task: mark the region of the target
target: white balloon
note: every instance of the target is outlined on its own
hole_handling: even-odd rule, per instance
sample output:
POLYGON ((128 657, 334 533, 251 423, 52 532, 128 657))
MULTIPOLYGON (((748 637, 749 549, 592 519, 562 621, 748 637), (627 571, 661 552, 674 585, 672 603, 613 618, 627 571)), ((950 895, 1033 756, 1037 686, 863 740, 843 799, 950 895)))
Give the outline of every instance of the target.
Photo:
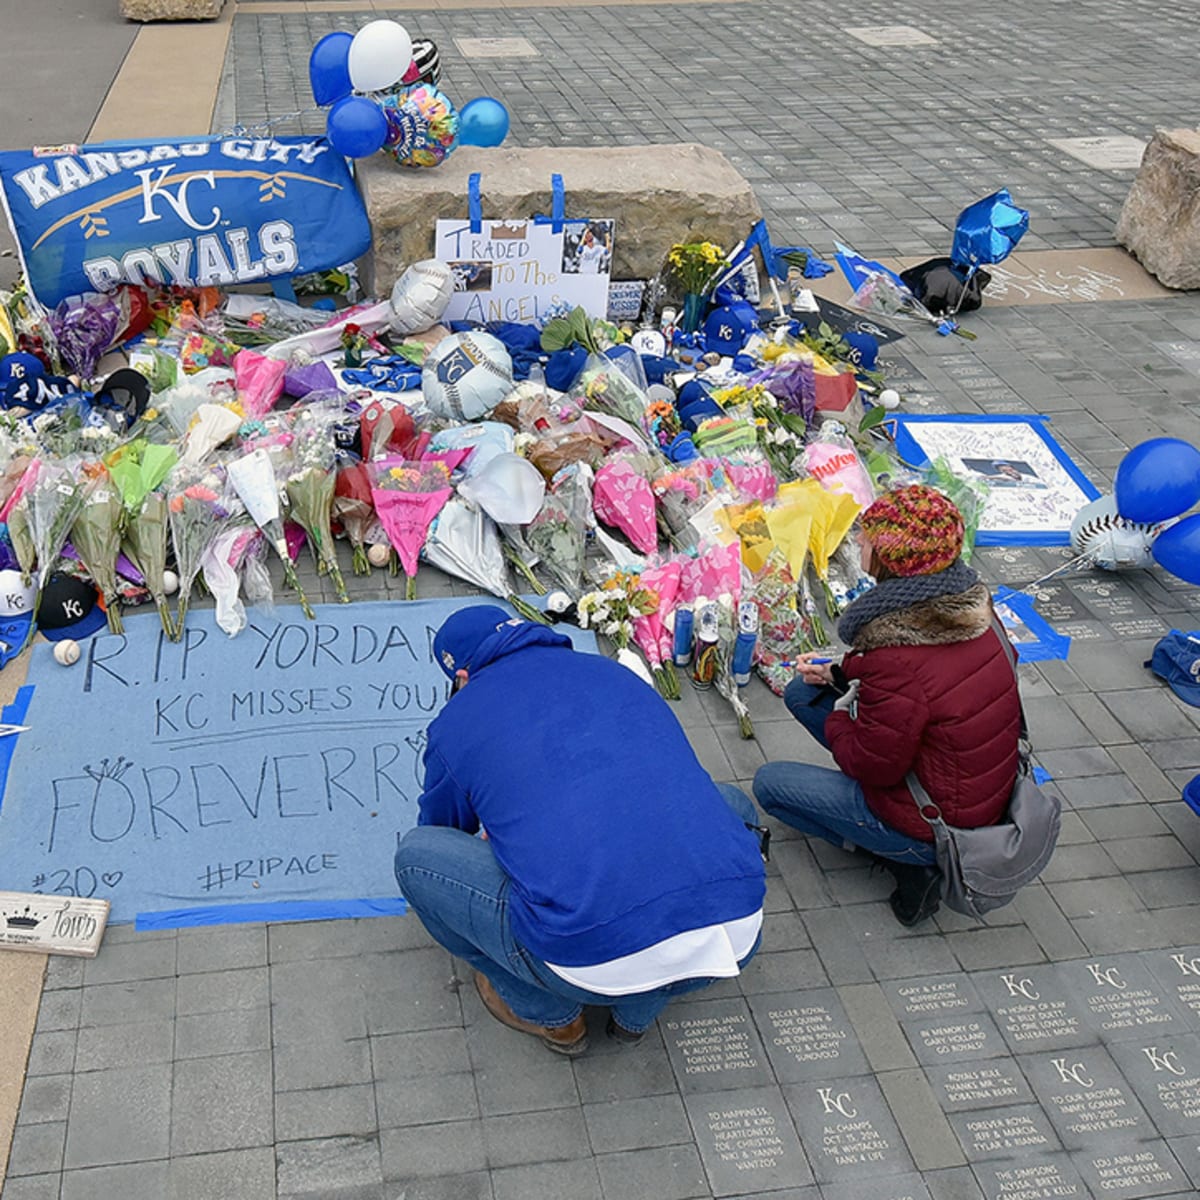
POLYGON ((349 49, 348 71, 353 88, 360 92, 378 91, 389 87, 399 81, 413 61, 413 47, 411 37, 403 26, 394 21, 384 19, 369 22, 355 34, 349 49))
POLYGON ((454 276, 449 266, 435 259, 414 263, 405 270, 394 286, 390 301, 393 314, 391 326, 394 331, 403 335, 427 331, 440 320, 454 292, 454 276))
POLYGON ((1075 516, 1070 529, 1070 546, 1077 555, 1086 555, 1095 566, 1111 571, 1129 568, 1147 568, 1153 565, 1152 544, 1162 526, 1130 521, 1119 515, 1113 495, 1105 495, 1083 507, 1075 516))
POLYGON ((545 479, 533 464, 515 453, 499 453, 490 459, 483 469, 458 485, 459 494, 479 505, 492 519, 501 524, 524 524, 532 520, 541 507, 545 492, 545 479))
POLYGON ((436 344, 425 356, 422 374, 422 391, 424 399, 434 414, 450 421, 475 421, 489 413, 513 388, 511 356, 503 343, 492 335, 480 330, 472 330, 448 335, 436 344))

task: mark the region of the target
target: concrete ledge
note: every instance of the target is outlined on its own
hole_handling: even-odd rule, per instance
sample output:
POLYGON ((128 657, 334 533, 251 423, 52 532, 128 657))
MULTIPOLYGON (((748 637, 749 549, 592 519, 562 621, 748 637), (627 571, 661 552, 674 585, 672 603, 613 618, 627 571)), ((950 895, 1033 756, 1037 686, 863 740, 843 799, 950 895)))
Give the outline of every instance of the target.
POLYGON ((357 163, 358 180, 372 227, 373 245, 367 264, 367 287, 376 292, 387 292, 405 265, 432 255, 437 218, 467 218, 468 175, 479 171, 484 218, 523 218, 551 211, 550 177, 557 172, 564 178, 567 216, 615 219, 613 279, 646 279, 658 272, 667 249, 675 242, 708 239, 730 250, 763 214, 751 187, 722 153, 695 143, 625 147, 459 148, 439 167, 426 170, 400 167, 383 153, 357 163))
POLYGON ((121 16, 127 20, 142 22, 161 21, 214 20, 220 16, 225 0, 121 0, 120 8, 121 16))
POLYGON ((1200 288, 1200 130, 1158 130, 1145 151, 1140 168, 1123 207, 1116 230, 1117 240, 1129 249, 1164 286, 1180 289, 1200 288))

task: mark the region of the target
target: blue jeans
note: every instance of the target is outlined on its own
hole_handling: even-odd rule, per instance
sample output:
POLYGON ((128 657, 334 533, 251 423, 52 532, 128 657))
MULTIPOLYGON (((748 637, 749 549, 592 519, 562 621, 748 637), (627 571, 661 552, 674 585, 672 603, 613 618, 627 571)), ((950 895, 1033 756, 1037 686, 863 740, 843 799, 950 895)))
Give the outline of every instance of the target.
MULTIPOLYGON (((596 994, 569 984, 516 940, 510 924, 508 897, 511 884, 485 840, 448 827, 418 826, 403 837, 395 857, 395 873, 401 892, 433 938, 446 949, 485 975, 511 1010, 523 1020, 548 1028, 565 1026, 578 1017, 584 1005, 609 1007, 616 1022, 630 1032, 642 1032, 651 1025, 673 997, 702 988, 715 981, 710 978, 685 979, 653 990, 618 997, 596 994)), ((720 793, 742 819, 754 825, 759 819, 753 805, 740 789, 720 783, 720 793)), ((758 940, 738 965, 743 968, 758 950, 758 940)))
MULTIPOLYGON (((753 782, 754 796, 765 812, 807 835, 819 837, 843 849, 859 848, 898 862, 932 865, 936 860, 933 845, 910 837, 883 822, 867 805, 861 786, 839 770, 792 762, 773 762, 760 767, 753 782)), ((824 748, 829 749, 823 727, 837 697, 832 689, 810 685, 796 679, 785 688, 784 705, 824 748)))

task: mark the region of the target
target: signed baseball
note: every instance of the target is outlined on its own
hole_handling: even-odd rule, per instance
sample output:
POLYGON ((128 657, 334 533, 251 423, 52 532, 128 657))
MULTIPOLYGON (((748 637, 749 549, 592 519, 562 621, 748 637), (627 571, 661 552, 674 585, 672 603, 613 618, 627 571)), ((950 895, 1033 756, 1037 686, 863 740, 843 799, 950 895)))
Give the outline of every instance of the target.
POLYGON ((879 393, 878 399, 881 406, 887 410, 893 410, 899 407, 901 400, 899 393, 893 389, 885 389, 879 393))
POLYGON ((387 566, 391 552, 390 546, 382 544, 373 544, 368 547, 367 554, 368 560, 372 566, 379 567, 387 566))
POLYGON ((81 653, 79 645, 75 640, 66 639, 56 643, 53 654, 56 662, 64 666, 70 666, 78 661, 81 653))

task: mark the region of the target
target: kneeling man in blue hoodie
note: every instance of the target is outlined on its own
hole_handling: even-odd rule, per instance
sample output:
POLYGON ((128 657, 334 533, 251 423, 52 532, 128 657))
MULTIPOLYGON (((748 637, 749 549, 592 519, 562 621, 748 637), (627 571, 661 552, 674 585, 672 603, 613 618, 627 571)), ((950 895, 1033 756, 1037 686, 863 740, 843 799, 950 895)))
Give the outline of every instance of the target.
POLYGON ((586 1048, 585 1004, 609 1007, 608 1036, 636 1043, 673 997, 738 974, 760 945, 765 880, 753 805, 738 788, 715 784, 699 763, 675 715, 656 692, 627 668, 599 655, 575 652, 567 637, 545 626, 514 619, 497 606, 483 605, 453 613, 434 637, 434 654, 457 690, 429 727, 418 826, 403 837, 394 864, 401 892, 437 942, 475 968, 475 985, 488 1012, 510 1028, 536 1036, 557 1054, 577 1055, 586 1048))

